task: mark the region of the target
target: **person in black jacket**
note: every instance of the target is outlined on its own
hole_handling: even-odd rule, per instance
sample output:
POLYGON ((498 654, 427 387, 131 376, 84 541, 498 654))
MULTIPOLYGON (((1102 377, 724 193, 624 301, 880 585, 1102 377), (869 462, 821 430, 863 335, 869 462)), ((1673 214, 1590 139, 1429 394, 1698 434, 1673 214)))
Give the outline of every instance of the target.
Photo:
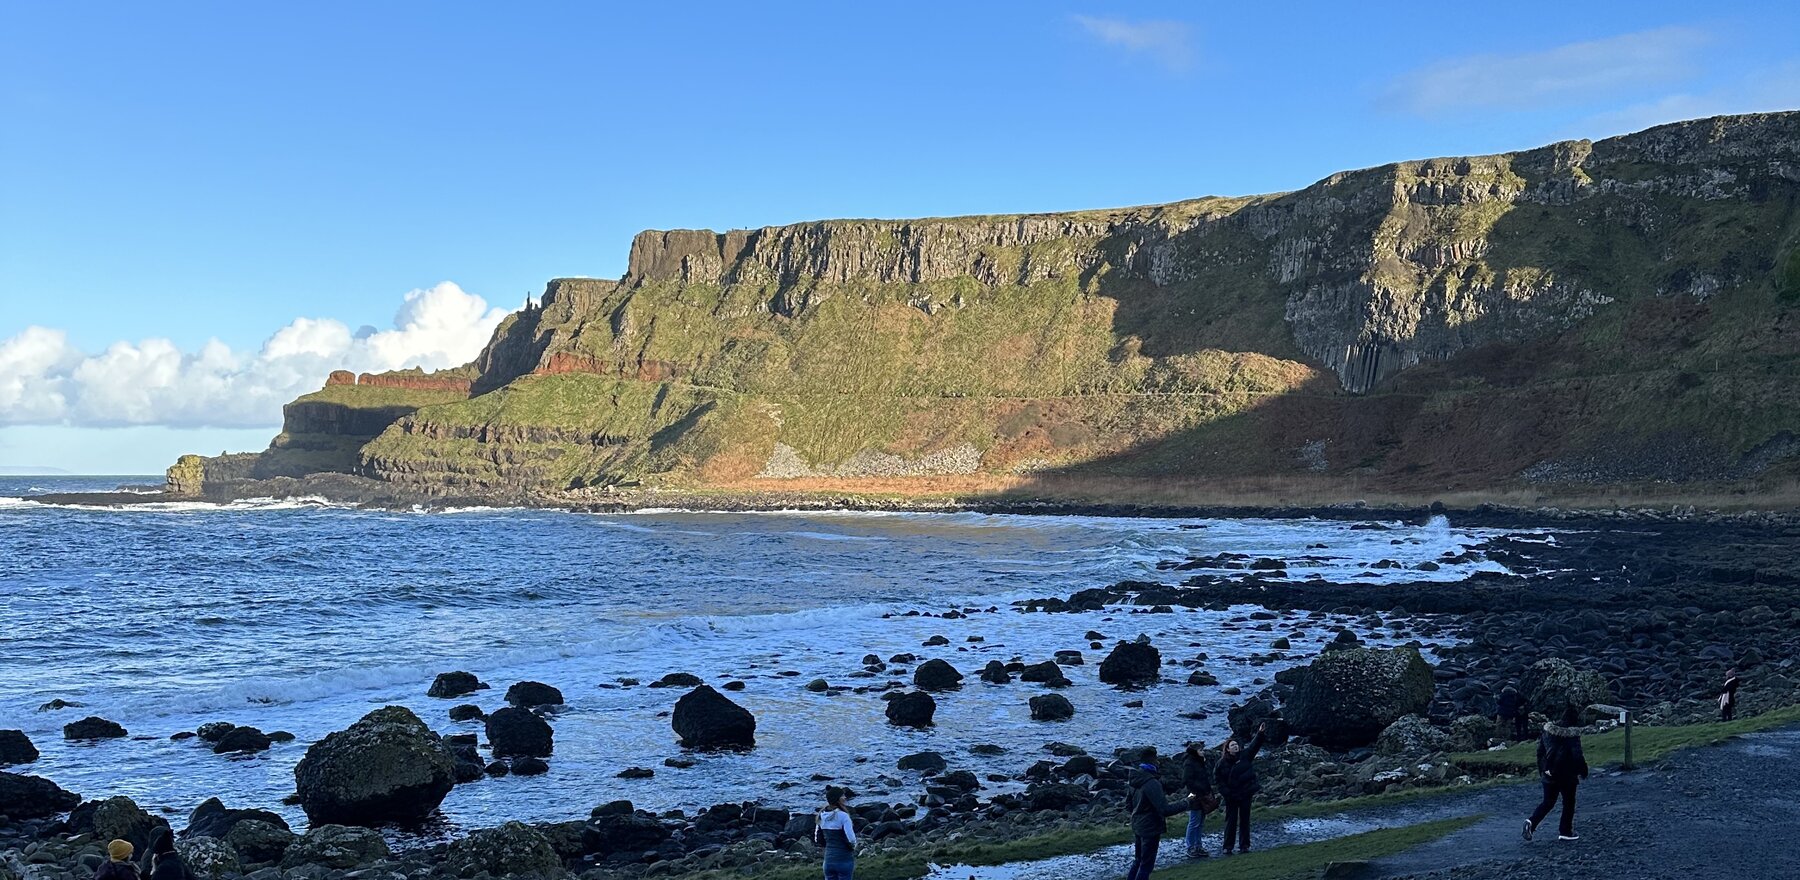
POLYGON ((1208 857, 1202 841, 1204 823, 1208 812, 1208 801, 1214 794, 1213 770, 1200 743, 1190 743, 1185 750, 1182 767, 1182 781, 1192 805, 1185 835, 1185 843, 1189 859, 1208 857))
POLYGON ((158 826, 152 830, 147 855, 140 867, 140 873, 147 880, 195 880, 194 875, 174 847, 172 834, 167 826, 158 826))
POLYGON ((1721 722, 1728 722, 1734 720, 1737 701, 1737 695, 1741 682, 1737 670, 1733 668, 1728 670, 1726 678, 1718 698, 1721 722))
POLYGON ((95 869, 94 880, 141 880, 136 864, 132 860, 134 849, 131 843, 122 839, 116 839, 109 842, 107 846, 108 860, 95 869))
POLYGON ((1497 702, 1497 719, 1503 723, 1510 723, 1513 741, 1525 740, 1528 718, 1528 713, 1521 695, 1515 686, 1508 685, 1503 688, 1497 702))
POLYGON ((1551 722, 1545 723, 1538 747, 1538 765, 1542 780, 1543 799, 1524 825, 1523 836, 1528 842, 1560 796, 1563 801, 1558 840, 1578 840, 1573 828, 1577 788, 1581 779, 1588 778, 1589 770, 1582 748, 1579 725, 1580 717, 1575 705, 1565 707, 1561 725, 1551 722))
POLYGON ((1132 775, 1126 802, 1134 835, 1134 855, 1125 880, 1148 880, 1154 867, 1162 836, 1166 828, 1168 818, 1191 809, 1192 799, 1184 799, 1171 804, 1167 799, 1156 765, 1143 762, 1132 775))
POLYGON ((1247 853, 1251 849, 1250 814, 1251 799, 1260 788, 1253 762, 1263 743, 1266 725, 1259 724, 1255 735, 1246 747, 1233 738, 1225 742, 1216 770, 1219 792, 1224 803, 1225 823, 1223 849, 1224 855, 1231 855, 1235 849, 1247 853))

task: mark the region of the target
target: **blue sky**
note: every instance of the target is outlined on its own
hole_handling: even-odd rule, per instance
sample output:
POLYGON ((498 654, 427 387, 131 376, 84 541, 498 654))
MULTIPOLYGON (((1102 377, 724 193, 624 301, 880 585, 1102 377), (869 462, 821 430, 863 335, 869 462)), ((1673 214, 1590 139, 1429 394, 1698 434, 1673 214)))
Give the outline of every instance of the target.
POLYGON ((0 1, 0 465, 52 465, 80 471, 153 471, 180 449, 260 448, 273 432, 280 395, 319 384, 330 361, 374 367, 465 358, 493 320, 557 275, 619 275, 631 235, 642 228, 756 226, 830 217, 900 217, 1086 208, 1299 188, 1333 171, 1425 156, 1495 152, 1722 112, 1800 108, 1800 3, 1514 3, 1462 13, 1440 4, 925 3, 897 4, 260 4, 53 4, 0 1))

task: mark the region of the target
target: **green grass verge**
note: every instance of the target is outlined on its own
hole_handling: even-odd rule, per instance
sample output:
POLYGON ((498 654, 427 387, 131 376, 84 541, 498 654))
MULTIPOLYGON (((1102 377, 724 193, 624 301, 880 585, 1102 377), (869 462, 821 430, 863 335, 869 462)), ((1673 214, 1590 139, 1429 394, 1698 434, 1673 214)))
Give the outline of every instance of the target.
MULTIPOLYGON (((1757 732, 1800 722, 1800 705, 1783 708, 1726 723, 1711 722, 1664 727, 1633 727, 1633 756, 1635 764, 1642 765, 1683 749, 1714 744, 1738 735, 1757 732)), ((1451 760, 1460 766, 1493 768, 1498 771, 1532 773, 1536 772, 1536 742, 1524 742, 1502 750, 1452 754, 1451 760)), ((1583 749, 1590 765, 1595 768, 1622 764, 1624 757, 1624 730, 1620 728, 1605 733, 1583 737, 1583 749)))
POLYGON ((1186 863, 1156 872, 1157 876, 1177 880, 1184 878, 1206 878, 1210 880, 1297 880, 1320 877, 1328 865, 1337 862, 1365 861, 1400 852, 1446 837, 1481 820, 1483 816, 1471 815, 1394 828, 1388 828, 1306 844, 1280 847, 1201 863, 1186 863))

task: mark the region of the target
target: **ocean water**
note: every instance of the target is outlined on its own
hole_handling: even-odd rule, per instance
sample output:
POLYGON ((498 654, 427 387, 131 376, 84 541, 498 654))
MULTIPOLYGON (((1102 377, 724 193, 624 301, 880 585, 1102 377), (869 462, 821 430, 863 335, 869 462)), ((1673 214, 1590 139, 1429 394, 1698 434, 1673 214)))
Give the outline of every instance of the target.
MULTIPOLYGON (((1121 745, 1221 738, 1230 697, 1217 688, 1167 683, 1129 694, 1099 684, 1088 629, 1115 639, 1150 635, 1171 665, 1201 655, 1222 684, 1251 692, 1286 664, 1306 662, 1345 621, 1282 620, 1266 631, 1243 619, 1249 609, 1148 614, 1126 607, 1076 614, 1024 614, 1009 603, 1132 579, 1175 583, 1189 573, 1157 571, 1157 562, 1225 551, 1290 559, 1289 577, 1441 582, 1500 567, 1483 559, 1424 573, 1412 566, 1480 547, 1498 531, 1459 528, 1443 520, 1362 531, 1345 522, 1020 516, 959 514, 649 512, 625 515, 482 509, 438 513, 362 511, 308 501, 161 504, 123 508, 52 507, 21 499, 37 491, 103 490, 149 478, 0 478, 0 727, 24 728, 45 755, 30 769, 90 798, 126 794, 147 806, 184 814, 207 796, 304 818, 278 801, 293 790, 292 769, 309 743, 384 704, 406 704, 442 733, 480 732, 480 723, 450 723, 447 708, 466 700, 494 710, 511 682, 538 679, 561 688, 569 704, 553 718, 557 744, 548 776, 492 779, 457 787, 444 802, 444 832, 501 822, 583 818, 594 805, 621 797, 656 810, 756 799, 776 806, 811 807, 826 775, 871 798, 910 799, 920 791, 917 777, 894 769, 899 756, 931 748, 979 775, 1020 772, 1057 740, 1105 754, 1121 745), (682 690, 617 686, 623 678, 647 683, 674 670, 748 685, 732 697, 758 716, 758 748, 747 754, 696 755, 692 769, 665 768, 663 759, 683 754, 665 716, 682 690), (880 686, 892 676, 856 677, 865 654, 943 657, 970 677, 961 690, 941 696, 934 730, 890 729, 878 693, 811 694, 803 686, 819 677, 839 686, 880 686), (1039 685, 984 685, 974 675, 989 659, 1038 661, 1073 648, 1089 662, 1067 670, 1076 717, 1063 723, 1031 722, 1026 702, 1039 685), (227 758, 169 736, 217 719, 295 733, 298 740, 250 758, 227 758), (60 725, 91 713, 123 723, 132 738, 91 744, 64 743, 60 725), (423 696, 436 672, 468 669, 494 687, 466 699, 440 700, 423 696), (1278 635, 1293 641, 1281 662, 1254 664, 1278 635), (1007 754, 985 758, 968 752, 978 742, 1003 746, 1007 754), (617 779, 626 767, 653 767, 653 780, 617 779), (81 709, 38 711, 53 697, 83 704, 81 709), (974 610, 964 619, 936 617, 948 609, 974 610), (1407 568, 1371 570, 1383 558, 1407 568), (921 647, 938 634, 949 646, 921 647)), ((1359 630, 1382 641, 1406 641, 1411 633, 1359 630)))

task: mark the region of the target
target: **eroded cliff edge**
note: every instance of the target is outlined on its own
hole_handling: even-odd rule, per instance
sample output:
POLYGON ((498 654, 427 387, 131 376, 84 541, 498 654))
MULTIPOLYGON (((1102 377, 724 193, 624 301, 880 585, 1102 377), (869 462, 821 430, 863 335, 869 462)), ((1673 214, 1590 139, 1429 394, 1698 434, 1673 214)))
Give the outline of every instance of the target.
POLYGON ((1019 491, 1083 481, 1301 482, 1350 492, 1477 489, 1554 484, 1708 482, 1754 491, 1800 472, 1800 336, 1793 325, 1800 298, 1800 112, 1700 119, 1597 142, 1573 141, 1513 154, 1407 162, 1334 175, 1298 192, 1103 211, 896 221, 842 220, 726 232, 652 230, 635 238, 624 278, 552 280, 539 303, 508 318, 475 363, 440 380, 340 382, 289 406, 283 437, 251 467, 252 478, 344 471, 423 495, 547 495, 621 485, 721 488, 953 484, 961 491, 1019 491))

